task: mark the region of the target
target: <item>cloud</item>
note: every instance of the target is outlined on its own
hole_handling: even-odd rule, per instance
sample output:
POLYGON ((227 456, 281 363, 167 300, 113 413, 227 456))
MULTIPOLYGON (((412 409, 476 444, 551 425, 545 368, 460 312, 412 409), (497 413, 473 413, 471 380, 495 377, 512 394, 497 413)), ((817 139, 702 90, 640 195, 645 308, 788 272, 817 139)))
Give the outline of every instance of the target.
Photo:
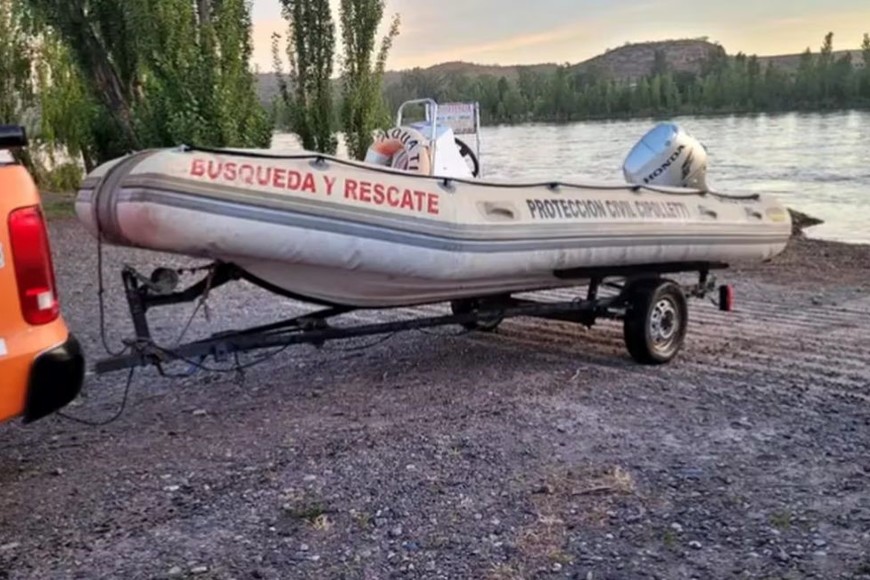
POLYGON ((572 24, 572 25, 533 34, 518 35, 491 42, 461 45, 448 49, 435 52, 425 52, 425 59, 429 61, 472 60, 479 56, 487 55, 509 53, 520 49, 544 45, 568 39, 575 39, 582 35, 587 27, 580 24, 572 24))
POLYGON ((802 26, 813 20, 807 16, 798 16, 794 17, 787 17, 777 18, 762 23, 764 26, 777 27, 787 27, 802 26))

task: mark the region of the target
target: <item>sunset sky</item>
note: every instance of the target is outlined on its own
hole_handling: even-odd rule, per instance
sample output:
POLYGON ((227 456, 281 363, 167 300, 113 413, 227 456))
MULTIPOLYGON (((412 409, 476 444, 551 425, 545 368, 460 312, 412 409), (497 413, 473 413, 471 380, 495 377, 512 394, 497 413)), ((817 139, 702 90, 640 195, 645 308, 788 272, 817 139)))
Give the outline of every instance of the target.
MULTIPOLYGON (((537 0, 533 2, 513 0, 387 0, 386 28, 391 13, 400 12, 402 25, 388 63, 390 69, 426 66, 449 60, 463 60, 488 64, 527 64, 543 62, 577 62, 628 42, 706 36, 721 43, 729 53, 740 51, 762 55, 801 52, 808 46, 817 51, 827 31, 834 32, 835 49, 858 48, 864 32, 870 32, 870 0, 732 0, 704 3, 691 0, 537 0)), ((253 0, 255 55, 254 62, 263 72, 271 70, 270 38, 273 31, 285 32, 279 0, 253 0)), ((331 0, 337 18, 338 0, 331 0)))

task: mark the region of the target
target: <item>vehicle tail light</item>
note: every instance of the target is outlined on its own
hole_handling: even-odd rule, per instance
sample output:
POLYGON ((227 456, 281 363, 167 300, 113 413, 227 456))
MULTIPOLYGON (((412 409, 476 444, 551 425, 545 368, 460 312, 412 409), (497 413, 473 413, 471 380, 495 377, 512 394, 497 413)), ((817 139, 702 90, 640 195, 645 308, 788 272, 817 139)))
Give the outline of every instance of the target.
POLYGON ((56 289, 56 283, 47 229, 45 219, 39 206, 31 206, 15 210, 9 214, 9 230, 12 258, 18 286, 20 304, 24 319, 29 323, 35 325, 47 324, 58 318, 60 309, 56 289))

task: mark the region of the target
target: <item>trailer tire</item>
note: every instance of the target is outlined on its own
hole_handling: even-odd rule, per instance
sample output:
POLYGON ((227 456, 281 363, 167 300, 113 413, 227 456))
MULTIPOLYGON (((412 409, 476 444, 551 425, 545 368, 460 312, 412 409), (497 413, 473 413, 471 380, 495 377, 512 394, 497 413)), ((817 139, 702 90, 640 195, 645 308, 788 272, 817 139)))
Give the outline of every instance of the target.
MULTIPOLYGON (((477 320, 463 323, 460 325, 465 329, 469 331, 477 330, 484 332, 492 332, 496 330, 505 318, 496 312, 490 316, 479 318, 477 320)), ((469 312, 475 311, 480 308, 480 301, 476 299, 459 299, 451 301, 451 309, 454 314, 465 314, 469 312)))
POLYGON ((669 279, 641 279, 631 284, 626 290, 628 303, 623 326, 625 344, 630 355, 638 363, 648 365, 659 365, 671 361, 681 349, 687 332, 688 314, 687 300, 679 285, 669 279))

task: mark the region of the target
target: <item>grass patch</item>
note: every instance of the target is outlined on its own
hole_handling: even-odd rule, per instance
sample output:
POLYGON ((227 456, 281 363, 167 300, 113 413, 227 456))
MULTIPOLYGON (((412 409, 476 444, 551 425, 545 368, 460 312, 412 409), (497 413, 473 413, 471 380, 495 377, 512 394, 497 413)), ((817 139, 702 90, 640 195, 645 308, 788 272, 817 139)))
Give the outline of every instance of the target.
POLYGON ((63 219, 73 217, 75 214, 74 210, 75 198, 75 193, 61 193, 45 192, 41 194, 43 210, 47 219, 63 219))
POLYGON ((539 513, 536 523, 527 527, 520 533, 517 543, 518 550, 528 558, 541 565, 548 566, 554 563, 566 564, 570 562, 570 556, 563 551, 567 541, 567 528, 566 523, 563 519, 552 513, 539 513))
POLYGON ((486 576, 486 580, 525 580, 526 576, 521 569, 515 566, 504 563, 492 565, 486 576))
POLYGON ((372 518, 367 512, 351 509, 350 514, 352 518, 357 524, 361 529, 366 530, 370 529, 372 525, 372 518))
POLYGON ((317 501, 312 503, 297 505, 287 504, 283 507, 286 514, 295 519, 305 521, 311 524, 316 524, 320 519, 325 517, 327 513, 327 509, 317 501))
POLYGON ((769 519, 771 525, 775 528, 781 531, 786 531, 792 526, 792 516, 790 512, 780 510, 772 514, 769 519))
POLYGON ((335 514, 335 510, 331 509, 322 502, 315 498, 308 497, 304 491, 294 490, 285 490, 279 518, 288 529, 292 528, 298 531, 300 525, 322 532, 328 532, 335 525, 330 515, 335 514))
POLYGON ((677 538, 675 534, 672 530, 666 529, 663 533, 662 537, 662 541, 665 547, 669 549, 673 549, 677 544, 677 538))

